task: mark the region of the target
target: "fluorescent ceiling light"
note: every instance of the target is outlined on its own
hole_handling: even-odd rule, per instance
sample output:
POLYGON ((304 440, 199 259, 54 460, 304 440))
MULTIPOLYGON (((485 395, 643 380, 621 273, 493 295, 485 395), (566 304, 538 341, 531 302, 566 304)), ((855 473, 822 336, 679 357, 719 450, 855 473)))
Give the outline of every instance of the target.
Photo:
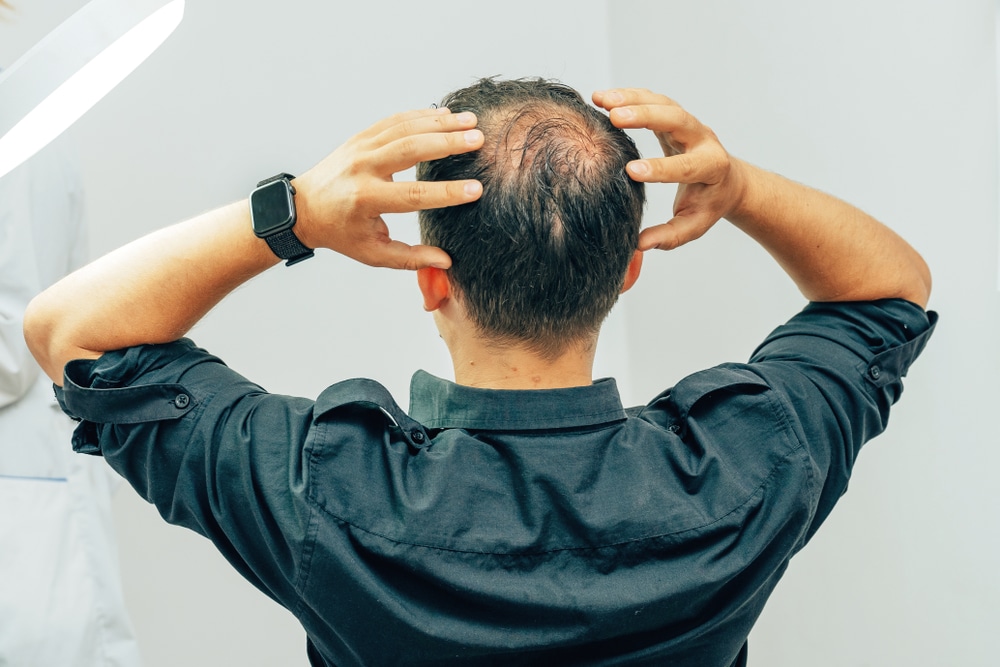
POLYGON ((92 0, 50 33, 9 68, 0 72, 0 178, 29 158, 70 126, 149 56, 172 33, 183 17, 184 0, 92 0))

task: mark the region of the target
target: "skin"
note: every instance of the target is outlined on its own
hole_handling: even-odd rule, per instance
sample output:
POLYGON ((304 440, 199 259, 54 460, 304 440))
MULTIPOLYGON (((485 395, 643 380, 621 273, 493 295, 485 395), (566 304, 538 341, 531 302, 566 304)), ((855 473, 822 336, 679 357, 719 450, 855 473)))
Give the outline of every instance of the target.
POLYGON ((672 221, 642 230, 639 249, 673 249, 700 237, 723 217, 760 243, 779 263, 810 301, 844 301, 904 298, 925 308, 932 284, 929 269, 918 253, 892 230, 858 209, 838 199, 763 170, 729 156, 713 132, 669 98, 643 89, 621 89, 594 93, 593 102, 609 111, 612 123, 621 128, 645 128, 655 132, 666 157, 633 161, 626 167, 631 178, 644 182, 679 183, 672 221))
MULTIPOLYGON (((469 319, 461 301, 454 296, 446 271, 432 267, 418 270, 418 283, 423 296, 424 309, 434 314, 436 325, 452 356, 456 382, 473 387, 504 389, 539 389, 589 385, 592 381, 592 371, 596 350, 597 336, 571 342, 562 355, 554 359, 540 357, 530 349, 508 344, 500 344, 481 335, 469 319)), ((628 266, 622 293, 631 288, 638 279, 644 254, 637 250, 628 266)))
MULTIPOLYGON (((626 169, 635 181, 679 183, 673 220, 645 229, 625 280, 625 290, 638 278, 644 250, 670 250, 699 237, 724 217, 764 246, 788 273, 806 297, 815 301, 863 300, 899 297, 925 307, 930 291, 930 274, 922 258, 900 237, 873 218, 841 201, 730 157, 713 132, 667 97, 637 88, 595 92, 593 102, 608 111, 616 127, 653 130, 663 147, 664 157, 633 161, 626 169)), ((564 354, 555 360, 541 358, 530 349, 488 340, 471 324, 446 275, 451 260, 440 248, 407 245, 391 238, 380 215, 460 204, 478 199, 483 189, 477 181, 394 183, 393 175, 422 161, 479 149, 484 141, 473 114, 437 109, 408 112, 383 120, 351 139, 296 181, 297 235, 310 248, 328 248, 371 266, 416 270, 426 310, 431 311, 454 360, 456 381, 466 385, 504 389, 564 387, 590 384, 597 336, 569 343, 564 354)), ((25 336, 31 351, 52 380, 61 385, 63 365, 75 358, 96 358, 106 351, 139 344, 169 342, 182 336, 231 290, 280 261, 251 230, 248 204, 244 200, 154 233, 117 250, 60 281, 34 299, 25 314, 25 336)))

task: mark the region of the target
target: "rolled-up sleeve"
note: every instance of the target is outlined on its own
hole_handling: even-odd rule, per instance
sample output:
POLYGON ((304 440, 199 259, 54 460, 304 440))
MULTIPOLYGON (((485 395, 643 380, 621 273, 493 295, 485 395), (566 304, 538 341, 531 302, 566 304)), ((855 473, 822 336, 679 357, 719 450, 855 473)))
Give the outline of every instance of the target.
POLYGON ((783 401, 800 440, 808 451, 820 483, 815 515, 808 534, 812 535, 846 489, 856 457, 863 444, 883 432, 888 422, 890 408, 901 396, 903 378, 933 332, 937 315, 906 301, 894 300, 859 303, 813 303, 770 335, 753 354, 748 367, 766 380, 783 401))
POLYGON ((170 522, 189 528, 211 539, 227 559, 253 584, 280 603, 292 597, 308 520, 302 497, 307 471, 303 463, 314 404, 311 400, 269 394, 187 339, 168 344, 141 346, 107 353, 95 360, 76 360, 66 365, 63 389, 55 389, 62 408, 79 422, 72 445, 77 452, 99 454, 170 522))

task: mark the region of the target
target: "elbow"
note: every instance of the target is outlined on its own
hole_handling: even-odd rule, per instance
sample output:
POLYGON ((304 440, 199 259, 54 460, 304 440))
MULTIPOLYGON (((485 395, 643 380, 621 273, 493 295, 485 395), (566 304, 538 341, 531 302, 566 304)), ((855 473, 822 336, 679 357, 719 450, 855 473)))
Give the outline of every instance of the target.
POLYGON ((23 333, 28 349, 44 372, 58 385, 62 385, 62 372, 65 361, 59 353, 58 346, 56 342, 59 338, 57 321, 53 316, 52 308, 46 303, 44 292, 34 298, 28 305, 25 311, 23 321, 23 333))
POLYGON ((933 284, 932 276, 928 265, 922 259, 923 272, 922 272, 924 287, 924 297, 925 301, 923 305, 925 308, 929 300, 933 284))
POLYGON ((932 276, 928 265, 918 253, 914 261, 913 272, 914 275, 908 283, 908 287, 907 294, 902 297, 926 309, 930 296, 932 288, 932 276))

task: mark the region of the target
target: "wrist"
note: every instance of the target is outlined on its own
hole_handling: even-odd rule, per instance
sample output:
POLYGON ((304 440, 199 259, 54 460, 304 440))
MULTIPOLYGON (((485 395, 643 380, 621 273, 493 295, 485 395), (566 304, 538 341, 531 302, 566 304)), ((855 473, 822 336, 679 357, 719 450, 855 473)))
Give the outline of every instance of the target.
POLYGON ((250 195, 251 223, 254 234, 265 241, 277 257, 287 261, 289 267, 313 256, 313 249, 303 243, 295 228, 298 224, 298 213, 295 200, 296 190, 291 182, 295 177, 285 172, 259 182, 250 195))
POLYGON ((752 216, 756 206, 755 202, 756 194, 754 181, 756 168, 740 159, 731 157, 730 170, 728 177, 730 183, 731 201, 727 211, 723 217, 736 225, 738 221, 752 216))
POLYGON ((316 217, 310 207, 311 200, 309 182, 302 177, 297 177, 290 182, 295 189, 294 200, 297 218, 294 232, 304 246, 315 249, 323 246, 314 232, 316 217))

